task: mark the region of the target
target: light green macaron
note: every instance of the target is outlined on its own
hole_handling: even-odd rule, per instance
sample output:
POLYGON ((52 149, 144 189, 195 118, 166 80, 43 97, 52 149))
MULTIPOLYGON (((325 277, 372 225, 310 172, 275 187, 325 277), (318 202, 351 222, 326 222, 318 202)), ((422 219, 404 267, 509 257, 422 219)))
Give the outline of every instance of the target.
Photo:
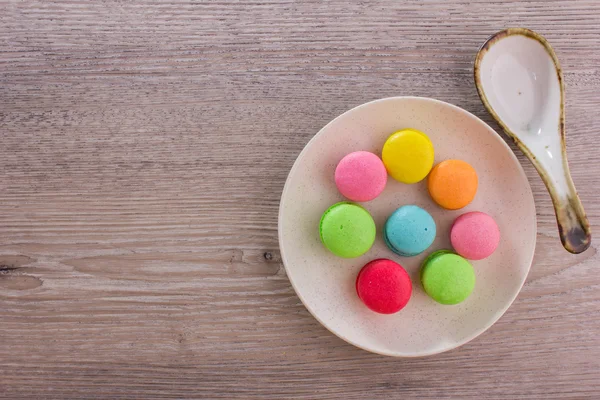
POLYGON ((337 256, 345 258, 352 258, 361 256, 369 250, 375 241, 376 233, 376 227, 373 219, 369 212, 360 206, 349 202, 341 202, 333 205, 326 210, 321 219, 319 228, 321 240, 327 249, 337 256))
POLYGON ((422 264, 421 273, 421 282, 426 293, 433 299, 439 303, 447 305, 453 305, 463 302, 473 291, 475 284, 475 274, 472 265, 464 258, 448 250, 439 250, 428 256, 422 264))

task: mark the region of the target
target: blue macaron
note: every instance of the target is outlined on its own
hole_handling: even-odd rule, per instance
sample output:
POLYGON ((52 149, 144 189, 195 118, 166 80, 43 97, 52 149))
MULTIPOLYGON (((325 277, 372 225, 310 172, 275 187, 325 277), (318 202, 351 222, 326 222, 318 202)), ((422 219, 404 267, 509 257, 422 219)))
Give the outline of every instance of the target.
POLYGON ((430 247, 434 240, 436 235, 436 225, 434 220, 430 214, 425 210, 415 205, 406 205, 397 209, 387 220, 384 229, 384 239, 387 245, 392 251, 401 256, 409 257, 418 255, 430 247))

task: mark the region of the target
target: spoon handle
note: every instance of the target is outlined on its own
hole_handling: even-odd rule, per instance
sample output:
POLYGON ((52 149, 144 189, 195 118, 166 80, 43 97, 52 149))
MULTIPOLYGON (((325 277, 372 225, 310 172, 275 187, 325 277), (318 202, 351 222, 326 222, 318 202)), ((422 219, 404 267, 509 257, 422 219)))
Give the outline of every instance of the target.
POLYGON ((570 174, 565 151, 563 154, 563 176, 550 176, 547 171, 542 169, 536 160, 532 160, 534 165, 538 170, 549 192, 553 202, 561 241, 565 249, 574 254, 578 254, 583 252, 590 246, 591 240, 591 232, 589 223, 582 204, 576 190, 570 174))

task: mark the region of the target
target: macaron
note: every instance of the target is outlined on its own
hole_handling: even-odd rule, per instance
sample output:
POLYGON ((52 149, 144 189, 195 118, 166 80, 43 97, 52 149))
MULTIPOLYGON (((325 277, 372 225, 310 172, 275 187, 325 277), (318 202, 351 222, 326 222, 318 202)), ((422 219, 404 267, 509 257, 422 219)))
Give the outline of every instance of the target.
POLYGON ((434 159, 434 149, 431 141, 426 134, 415 129, 404 129, 394 133, 389 137, 384 144, 382 152, 382 160, 389 174, 396 180, 405 183, 410 184, 418 182, 424 179, 430 171, 433 165, 434 159))
POLYGON ((433 242, 436 236, 436 225, 434 220, 430 214, 425 210, 415 205, 405 205, 394 211, 387 220, 384 227, 384 238, 385 242, 390 249, 398 255, 408 257, 418 255, 427 249, 433 242))
POLYGON ((381 159, 376 155, 370 152, 364 151, 357 151, 346 155, 338 164, 335 171, 335 182, 337 187, 341 194, 352 201, 361 202, 365 202, 375 199, 384 190, 387 180, 387 171, 381 159))
POLYGON ((475 169, 467 162, 460 160, 453 159, 441 162, 434 167, 428 177, 428 190, 431 197, 438 205, 446 209, 453 210, 459 209, 464 207, 472 201, 476 194, 478 186, 478 178, 475 169))
POLYGON ((497 249, 500 239, 500 232, 497 224, 491 216, 482 212, 468 212, 455 219, 450 231, 450 239, 453 247, 458 254, 470 260, 480 260, 490 256, 497 249))
POLYGON ((367 210, 356 204, 345 202, 341 202, 333 205, 327 209, 321 217, 319 229, 321 241, 329 251, 340 257, 347 258, 352 258, 357 257, 367 252, 374 243, 376 235, 376 228, 374 220, 367 210))
POLYGON ((358 296, 367 307, 373 311, 383 314, 390 314, 398 312, 405 307, 411 297, 412 289, 412 284, 409 276, 405 269, 399 264, 388 259, 377 259, 366 264, 359 273, 356 280, 356 289, 358 296))
POLYGON ((475 274, 472 265, 464 258, 448 250, 438 250, 427 257, 422 264, 421 271, 421 282, 426 293, 434 300, 439 303, 447 305, 453 305, 463 302, 473 291, 475 284, 475 274))

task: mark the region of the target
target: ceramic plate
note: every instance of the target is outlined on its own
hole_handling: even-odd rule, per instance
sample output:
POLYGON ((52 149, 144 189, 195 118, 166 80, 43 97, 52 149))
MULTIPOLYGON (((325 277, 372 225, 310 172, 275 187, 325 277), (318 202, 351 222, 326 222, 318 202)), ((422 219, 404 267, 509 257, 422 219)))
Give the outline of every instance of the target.
POLYGON ((431 355, 452 349, 466 343, 483 332, 501 317, 516 297, 525 280, 533 258, 536 238, 536 214, 533 196, 526 176, 516 157, 500 136, 485 123, 467 111, 447 103, 427 98, 395 97, 370 102, 346 112, 325 126, 306 146, 291 169, 283 191, 279 214, 279 235, 280 249, 287 274, 298 296, 315 318, 334 334, 354 345, 369 351, 385 355, 408 357, 431 355), (429 198, 425 181, 410 185, 400 183, 390 177, 383 193, 373 201, 361 203, 373 216, 377 226, 377 237, 374 246, 363 256, 353 259, 341 259, 328 252, 320 241, 318 228, 321 215, 332 204, 344 200, 334 184, 334 170, 340 159, 351 151, 366 150, 380 155, 385 140, 392 132, 411 127, 427 133, 435 147, 435 163, 452 158, 462 159, 473 165, 479 175, 479 189, 473 202, 463 209, 454 211, 443 210, 429 198), (476 272, 476 287, 470 297, 459 305, 447 306, 436 303, 425 294, 419 280, 420 262, 433 251, 450 247, 449 228, 456 217, 466 212, 476 210, 488 213, 497 220, 502 236, 498 249, 488 259, 472 262, 476 272), (393 315, 380 315, 366 308, 355 294, 355 278, 364 264, 376 258, 389 258, 401 264, 411 276, 413 287, 412 298, 403 310, 393 315), (406 204, 416 204, 430 212, 437 224, 437 236, 432 246, 420 256, 406 258, 395 255, 384 244, 382 229, 386 219, 395 209, 406 204))

